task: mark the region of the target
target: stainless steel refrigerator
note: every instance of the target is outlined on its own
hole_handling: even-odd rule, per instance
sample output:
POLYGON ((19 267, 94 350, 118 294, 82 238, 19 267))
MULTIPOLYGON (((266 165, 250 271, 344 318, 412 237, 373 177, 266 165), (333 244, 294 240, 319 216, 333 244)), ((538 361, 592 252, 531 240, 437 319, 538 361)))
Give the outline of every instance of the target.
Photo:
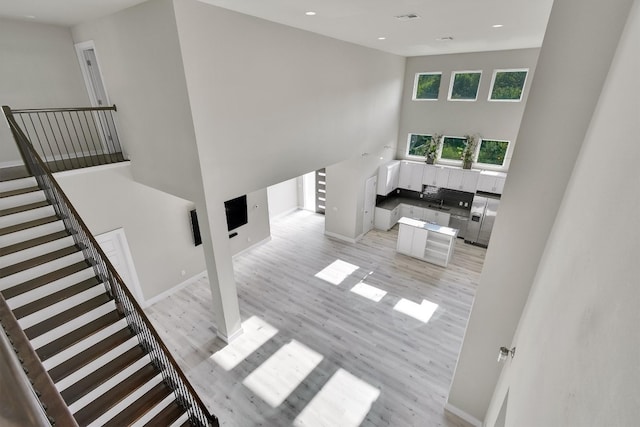
POLYGON ((465 241, 486 247, 489 243, 490 237, 497 213, 498 207, 500 202, 499 198, 481 195, 475 195, 473 200, 466 232, 465 237, 465 241))

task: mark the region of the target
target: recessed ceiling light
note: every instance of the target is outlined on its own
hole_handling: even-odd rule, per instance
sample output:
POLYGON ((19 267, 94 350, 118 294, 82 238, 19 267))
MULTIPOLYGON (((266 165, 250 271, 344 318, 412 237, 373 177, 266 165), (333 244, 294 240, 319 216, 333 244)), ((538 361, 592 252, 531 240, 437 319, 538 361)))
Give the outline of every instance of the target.
POLYGON ((386 37, 382 36, 377 38, 379 39, 377 40, 386 40, 386 37))
POLYGON ((496 24, 491 26, 494 28, 499 28, 503 27, 503 24, 496 24))
POLYGON ((37 17, 33 15, 25 15, 25 18, 30 19, 34 19, 37 17))
POLYGON ((315 16, 316 14, 316 12, 312 11, 309 11, 305 12, 305 15, 310 16, 315 16))
POLYGON ((447 36, 443 37, 440 37, 435 40, 437 41, 452 41, 453 39, 453 37, 451 36, 447 36))

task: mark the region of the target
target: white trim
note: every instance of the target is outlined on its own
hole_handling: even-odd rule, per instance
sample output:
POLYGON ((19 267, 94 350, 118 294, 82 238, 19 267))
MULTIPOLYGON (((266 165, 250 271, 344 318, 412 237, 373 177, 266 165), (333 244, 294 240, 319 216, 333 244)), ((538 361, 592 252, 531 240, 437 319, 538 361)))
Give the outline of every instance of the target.
POLYGON ((487 100, 490 102, 521 102, 523 97, 526 84, 529 74, 529 68, 522 68, 520 69, 495 69, 493 72, 492 78, 490 86, 487 100), (496 77, 498 72, 522 72, 526 72, 525 79, 523 83, 519 99, 492 99, 491 97, 496 77))
POLYGON ((207 272, 206 270, 191 277, 169 289, 155 296, 148 299, 143 302, 142 307, 145 308, 149 307, 158 302, 166 298, 176 292, 181 290, 186 287, 198 281, 203 278, 208 278, 207 272))
POLYGON ((232 254, 232 259, 243 254, 252 249, 268 242, 271 240, 271 236, 269 236, 264 239, 244 249, 233 255, 232 254))
POLYGON ((340 240, 351 243, 356 243, 360 240, 361 240, 364 235, 365 234, 361 234, 355 238, 352 238, 341 235, 336 233, 330 232, 325 230, 324 234, 327 236, 340 240))
POLYGON ((423 73, 416 73, 414 79, 414 83, 412 97, 412 101, 439 101, 440 89, 442 82, 442 72, 425 72, 423 73), (417 98, 417 89, 419 77, 423 75, 440 75, 440 83, 438 87, 438 94, 436 98, 417 98))
POLYGON ((105 107, 111 104, 109 99, 108 92, 104 78, 102 74, 102 69, 97 54, 94 41, 89 39, 88 41, 77 43, 74 45, 78 59, 89 97, 92 106, 97 107, 99 106, 96 99, 94 91, 83 54, 85 50, 93 49, 96 57, 97 66, 105 93, 105 107))
POLYGON ((236 331, 228 337, 220 332, 220 331, 216 329, 216 335, 225 342, 229 344, 230 343, 244 333, 242 327, 236 331))
POLYGON ((0 169, 5 168, 16 167, 20 166, 24 166, 24 162, 19 160, 14 160, 12 161, 0 162, 0 169))
POLYGON ((405 157, 409 159, 413 159, 425 161, 426 157, 427 156, 421 156, 413 155, 409 154, 409 151, 411 143, 411 138, 413 135, 420 136, 427 136, 433 139, 433 134, 420 133, 416 133, 410 132, 407 138, 407 142, 405 152, 405 157))
POLYGON ((107 240, 114 240, 119 244, 127 269, 130 274, 130 282, 124 284, 129 287, 137 301, 140 305, 144 307, 144 295, 139 280, 132 255, 130 249, 125 232, 123 228, 118 228, 95 236, 96 241, 100 245, 107 240))
POLYGON ((482 70, 467 70, 465 71, 453 71, 451 77, 448 95, 447 100, 451 101, 474 102, 477 101, 480 87, 482 80, 482 70), (452 99, 451 97, 453 88, 455 81, 455 76, 458 74, 466 74, 468 73, 472 73, 474 74, 479 73, 480 75, 476 92, 476 97, 473 99, 452 99))
POLYGON ((57 172, 52 173, 56 178, 61 177, 65 177, 77 175, 85 173, 103 171, 101 170, 111 169, 130 166, 131 162, 128 160, 123 161, 115 163, 85 167, 83 168, 57 172))
POLYGON ((449 412, 454 415, 471 424, 475 427, 482 427, 482 422, 476 418, 451 404, 447 402, 445 405, 445 411, 449 412))

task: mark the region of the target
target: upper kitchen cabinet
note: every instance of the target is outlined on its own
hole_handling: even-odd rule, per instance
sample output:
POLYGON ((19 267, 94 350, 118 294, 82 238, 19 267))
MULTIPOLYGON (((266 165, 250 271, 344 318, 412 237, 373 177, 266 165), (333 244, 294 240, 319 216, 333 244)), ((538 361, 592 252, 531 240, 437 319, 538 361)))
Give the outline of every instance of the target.
POLYGON ((486 192, 497 194, 502 194, 506 178, 506 174, 498 172, 483 171, 479 176, 478 180, 477 191, 481 191, 486 192))
POLYGON ((478 183, 480 172, 476 171, 460 169, 451 169, 449 173, 449 177, 447 183, 446 188, 468 192, 475 193, 478 183))
POLYGON ((396 160, 387 163, 379 167, 377 186, 377 195, 386 195, 397 188, 398 188, 400 171, 400 161, 396 160))
POLYGON ((403 189, 415 191, 422 191, 423 178, 423 174, 425 167, 423 163, 404 161, 402 161, 400 165, 400 170, 398 187, 403 189))
POLYGON ((447 187, 448 182, 451 168, 446 168, 439 166, 430 165, 426 165, 424 168, 423 181, 421 182, 425 185, 440 187, 447 187))

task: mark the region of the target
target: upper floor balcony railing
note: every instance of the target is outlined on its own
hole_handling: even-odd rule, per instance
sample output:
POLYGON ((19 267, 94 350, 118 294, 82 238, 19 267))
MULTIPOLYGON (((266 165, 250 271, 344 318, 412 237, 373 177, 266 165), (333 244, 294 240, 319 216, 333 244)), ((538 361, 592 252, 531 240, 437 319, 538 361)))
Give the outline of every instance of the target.
POLYGON ((114 114, 117 110, 115 105, 107 107, 70 108, 28 109, 12 109, 6 106, 3 107, 5 115, 12 115, 35 150, 46 164, 51 172, 57 172, 125 161, 126 159, 117 133, 114 114))

